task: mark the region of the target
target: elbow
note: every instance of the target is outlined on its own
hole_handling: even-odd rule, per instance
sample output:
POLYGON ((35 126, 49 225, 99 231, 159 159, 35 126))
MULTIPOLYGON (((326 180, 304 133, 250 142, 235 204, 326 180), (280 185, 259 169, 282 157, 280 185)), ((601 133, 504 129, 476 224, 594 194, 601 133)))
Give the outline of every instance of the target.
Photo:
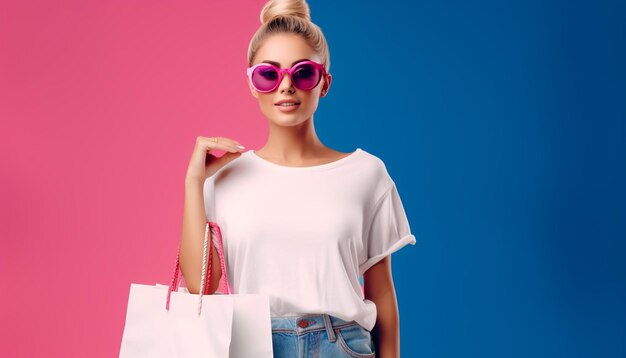
MULTIPOLYGON (((209 283, 209 287, 204 291, 208 294, 213 294, 217 291, 222 275, 221 265, 216 248, 214 246, 213 251, 213 257, 211 260, 211 275, 209 283)), ((183 276, 185 279, 186 287, 189 293, 194 294, 199 294, 200 290, 201 278, 201 273, 196 277, 192 274, 189 278, 183 271, 183 276)), ((183 266, 181 263, 181 271, 183 266)), ((208 276, 206 279, 209 280, 208 276)), ((201 268, 199 271, 201 272, 201 268)))

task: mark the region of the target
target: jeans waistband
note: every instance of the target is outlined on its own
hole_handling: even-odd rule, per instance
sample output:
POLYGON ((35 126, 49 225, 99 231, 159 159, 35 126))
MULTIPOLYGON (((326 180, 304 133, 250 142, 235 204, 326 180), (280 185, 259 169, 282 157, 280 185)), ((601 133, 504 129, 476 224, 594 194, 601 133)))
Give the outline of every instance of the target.
POLYGON ((334 337, 334 329, 355 325, 359 324, 355 321, 346 321, 334 316, 326 314, 304 314, 306 315, 275 317, 271 317, 272 332, 278 332, 299 334, 303 334, 307 332, 327 329, 329 336, 334 337))

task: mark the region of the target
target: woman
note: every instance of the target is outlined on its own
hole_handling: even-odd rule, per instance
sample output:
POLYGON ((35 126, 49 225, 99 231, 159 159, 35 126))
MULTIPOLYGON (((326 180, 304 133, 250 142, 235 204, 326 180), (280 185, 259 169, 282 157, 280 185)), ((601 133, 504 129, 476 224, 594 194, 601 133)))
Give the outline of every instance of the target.
MULTIPOLYGON (((301 0, 267 2, 261 13, 262 25, 254 35, 248 50, 248 84, 270 126, 269 138, 263 149, 246 151, 237 140, 221 137, 198 137, 186 175, 185 207, 180 255, 181 268, 190 293, 198 293, 200 280, 202 248, 206 219, 217 222, 221 228, 229 283, 234 293, 262 293, 270 296, 274 357, 321 356, 326 357, 399 357, 399 320, 389 255, 408 244, 415 244, 397 189, 382 160, 360 148, 348 153, 336 151, 322 144, 315 132, 313 118, 319 99, 327 94, 331 83, 328 45, 320 29, 310 21, 308 4, 301 0), (215 149, 225 150, 225 154, 218 158, 210 153, 215 149), (364 277, 364 289, 360 284, 360 275, 364 277)), ((212 272, 221 278, 219 260, 213 260, 212 272)), ((218 285, 216 279, 206 291, 214 293, 218 285)))

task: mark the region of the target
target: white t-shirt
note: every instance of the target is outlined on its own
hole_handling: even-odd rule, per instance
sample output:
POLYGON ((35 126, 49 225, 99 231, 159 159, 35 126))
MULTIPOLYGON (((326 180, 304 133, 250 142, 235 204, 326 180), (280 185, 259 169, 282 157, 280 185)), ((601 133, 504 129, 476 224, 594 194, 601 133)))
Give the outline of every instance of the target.
POLYGON ((216 222, 221 229, 228 280, 232 293, 261 293, 270 296, 271 317, 324 313, 349 321, 354 320, 371 332, 375 324, 377 311, 374 302, 364 298, 359 278, 365 271, 386 256, 409 244, 415 245, 416 240, 411 231, 398 191, 382 160, 358 147, 352 154, 330 163, 305 167, 290 167, 274 163, 260 157, 251 148, 226 164, 204 182, 204 200, 207 219, 216 222))

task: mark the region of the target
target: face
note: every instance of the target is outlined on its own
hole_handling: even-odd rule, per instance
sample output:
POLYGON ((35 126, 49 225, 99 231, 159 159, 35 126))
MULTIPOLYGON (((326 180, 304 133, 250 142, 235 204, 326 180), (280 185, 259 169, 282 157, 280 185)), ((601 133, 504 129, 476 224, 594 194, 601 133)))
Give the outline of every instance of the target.
MULTIPOLYGON (((285 72, 278 87, 273 92, 265 93, 256 91, 248 79, 248 84, 252 94, 258 100, 261 110, 265 117, 274 123, 285 126, 297 125, 306 121, 312 117, 318 106, 319 98, 325 96, 332 80, 330 73, 323 76, 317 86, 310 90, 302 90, 294 86, 289 75, 285 72), (283 110, 275 104, 279 101, 287 99, 298 101, 299 105, 289 111, 283 110)), ((291 68, 295 61, 305 59, 321 63, 321 59, 305 41, 300 36, 293 34, 275 34, 265 40, 255 56, 252 66, 266 61, 273 62, 280 68, 291 68)))

